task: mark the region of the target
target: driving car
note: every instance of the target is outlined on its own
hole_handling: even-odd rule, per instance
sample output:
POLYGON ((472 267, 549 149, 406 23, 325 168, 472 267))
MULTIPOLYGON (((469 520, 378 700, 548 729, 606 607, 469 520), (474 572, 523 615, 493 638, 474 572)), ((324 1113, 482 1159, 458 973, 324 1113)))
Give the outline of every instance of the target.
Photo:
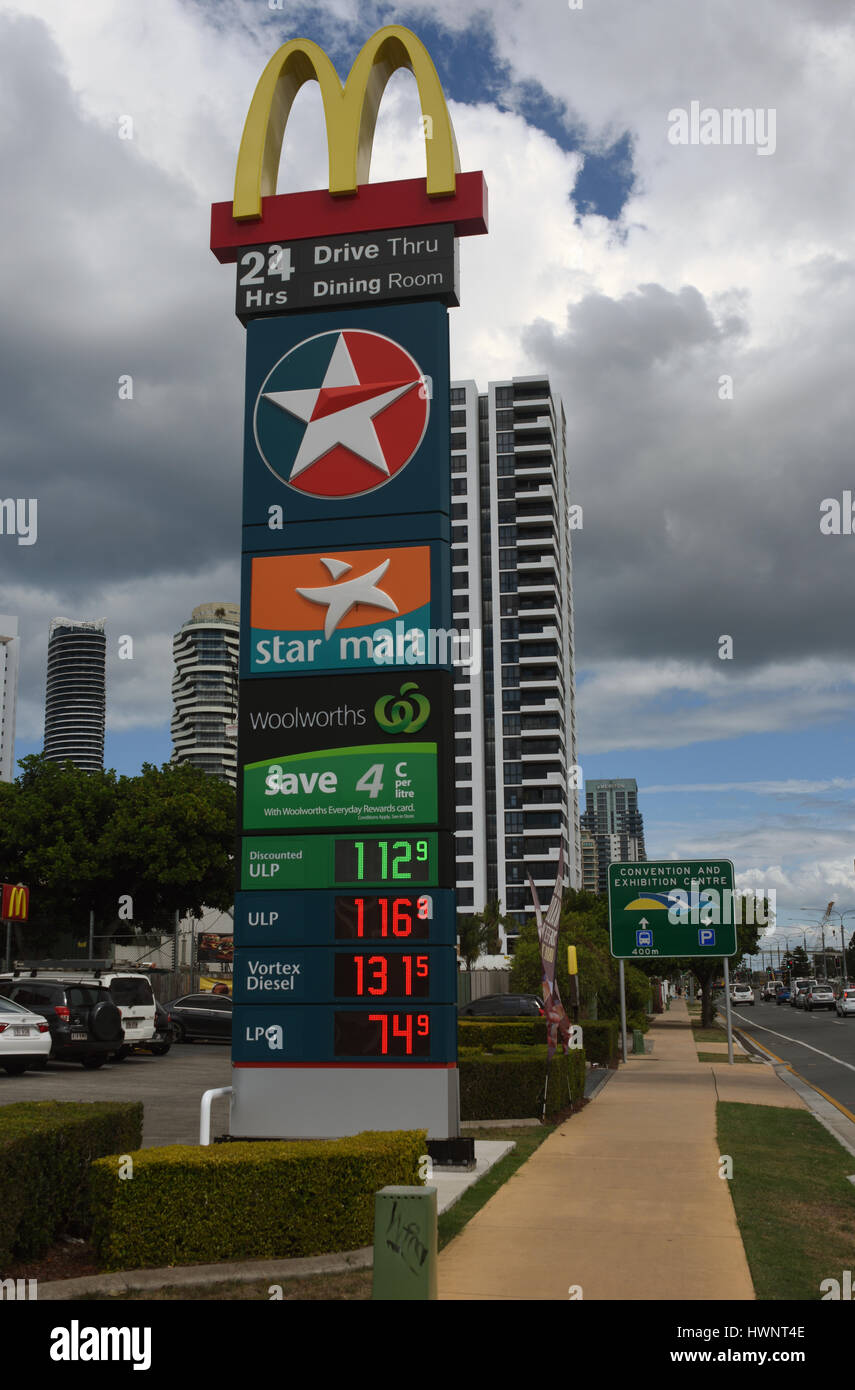
POLYGON ((29 1068, 41 1070, 45 1068, 51 1047, 50 1027, 43 1017, 28 1010, 11 1000, 0 996, 0 1065, 8 1075, 21 1075, 29 1068))
POLYGON ((799 1008, 804 1008, 806 1003, 807 996, 813 985, 809 983, 798 983, 791 992, 790 1005, 799 1008))
POLYGON ((544 1016, 543 1000, 534 995, 516 994, 493 994, 480 997, 458 1006, 458 1015, 464 1017, 487 1016, 521 1017, 544 1016))
POLYGON ((782 988, 782 981, 775 979, 770 979, 765 984, 761 992, 761 1000, 769 1002, 775 999, 780 988, 782 988))
POLYGON ((804 1007, 807 1012, 822 1008, 833 1010, 835 1006, 834 992, 827 982, 820 982, 809 987, 806 993, 804 1007))
POLYGON ((803 988, 807 988, 817 983, 816 977, 795 977, 791 982, 791 997, 790 1002, 793 1007, 802 1007, 796 1003, 798 991, 803 988))
POLYGON ((753 1006, 755 1002, 754 990, 750 985, 738 982, 731 986, 730 995, 730 1002, 733 1004, 749 1004, 753 1006))
POLYGON ((778 992, 775 1001, 777 1005, 784 1003, 789 1003, 791 998, 791 988, 787 985, 783 985, 781 989, 778 992))
POLYGON ((203 992, 180 997, 165 1004, 173 1039, 177 1043, 205 1038, 218 1041, 230 1041, 232 1033, 232 998, 227 995, 203 992))
POLYGON ((845 1017, 851 1014, 855 1014, 855 987, 842 986, 838 994, 835 1004, 835 1008, 839 1017, 845 1017))
POLYGON ((83 978, 73 982, 58 978, 22 976, 5 976, 0 979, 0 989, 4 996, 47 1021, 51 1040, 50 1058, 62 1061, 79 1061, 85 1069, 97 1069, 123 1046, 124 1038, 120 1013, 109 992, 98 980, 83 978))

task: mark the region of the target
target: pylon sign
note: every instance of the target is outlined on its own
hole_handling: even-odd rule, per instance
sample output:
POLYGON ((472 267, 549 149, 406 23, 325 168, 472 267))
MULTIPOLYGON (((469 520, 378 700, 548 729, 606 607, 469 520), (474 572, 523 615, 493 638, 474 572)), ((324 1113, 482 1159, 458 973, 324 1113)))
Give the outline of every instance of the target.
POLYGON ((457 238, 486 231, 486 190, 482 174, 461 174, 452 126, 433 62, 414 33, 393 24, 368 39, 343 86, 323 50, 307 39, 290 40, 272 56, 256 88, 240 145, 233 202, 213 205, 211 246, 220 261, 237 265, 236 313, 247 331, 238 772, 238 814, 232 1132, 236 1137, 324 1137, 371 1129, 425 1128, 437 1139, 457 1136, 456 1003, 452 667, 459 635, 451 628, 450 457, 448 307, 459 300, 457 238), (389 75, 403 66, 417 79, 426 141, 427 178, 370 185, 368 174, 376 111, 389 75), (329 144, 329 191, 276 195, 279 155, 291 104, 303 81, 320 84, 329 144))

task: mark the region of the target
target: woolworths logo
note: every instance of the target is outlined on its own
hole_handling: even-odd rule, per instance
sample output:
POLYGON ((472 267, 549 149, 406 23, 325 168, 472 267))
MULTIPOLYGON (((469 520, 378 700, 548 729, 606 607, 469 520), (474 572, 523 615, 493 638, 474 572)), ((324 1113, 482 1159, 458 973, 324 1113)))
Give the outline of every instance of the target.
POLYGON ((419 692, 417 684, 408 681, 400 687, 399 698, 393 695, 381 696, 375 703, 374 714, 378 723, 386 732, 398 734, 407 732, 416 734, 424 725, 430 716, 430 703, 426 696, 419 692), (410 697, 409 692, 417 692, 410 697))

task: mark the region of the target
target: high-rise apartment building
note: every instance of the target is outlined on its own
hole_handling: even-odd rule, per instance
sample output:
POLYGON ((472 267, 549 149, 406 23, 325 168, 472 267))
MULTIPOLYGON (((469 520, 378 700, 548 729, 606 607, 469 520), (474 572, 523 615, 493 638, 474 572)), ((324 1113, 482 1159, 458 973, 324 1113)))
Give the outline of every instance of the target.
POLYGON ((171 724, 173 747, 172 762, 189 763, 236 786, 239 625, 239 605, 225 603, 200 605, 194 608, 191 618, 174 636, 173 647, 175 670, 172 687, 174 709, 171 724))
POLYGON ((50 627, 47 662, 44 753, 49 760, 62 763, 68 760, 84 771, 103 770, 106 702, 106 649, 105 620, 78 621, 60 617, 53 620, 50 627))
POLYGON ((15 774, 14 750, 19 653, 18 618, 0 614, 0 781, 13 781, 15 774))
POLYGON ((579 887, 580 849, 577 786, 570 508, 563 408, 543 376, 492 382, 483 394, 472 381, 452 383, 451 418, 453 618, 455 630, 472 632, 469 667, 458 665, 455 672, 456 836, 458 911, 463 914, 481 911, 489 900, 499 899, 503 911, 522 925, 534 911, 527 879, 530 872, 542 901, 551 895, 562 845, 566 886, 579 887))
POLYGON ((586 809, 581 818, 582 829, 592 835, 597 847, 597 892, 607 893, 607 871, 610 862, 634 862, 646 860, 643 819, 638 809, 638 789, 635 779, 592 779, 585 782, 586 809))

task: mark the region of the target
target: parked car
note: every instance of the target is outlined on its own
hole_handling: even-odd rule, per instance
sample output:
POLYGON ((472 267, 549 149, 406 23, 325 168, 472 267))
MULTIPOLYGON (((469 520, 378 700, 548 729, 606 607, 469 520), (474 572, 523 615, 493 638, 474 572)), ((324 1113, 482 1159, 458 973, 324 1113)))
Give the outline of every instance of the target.
POLYGON ((150 981, 146 975, 136 971, 118 971, 97 967, 90 961, 77 970, 48 966, 23 968, 12 972, 12 978, 18 980, 48 979, 76 983, 84 980, 96 982, 108 989, 122 1019, 123 1040, 121 1046, 113 1053, 113 1060, 121 1061, 139 1044, 151 1041, 155 1038, 155 999, 150 981))
POLYGON ((156 1033, 156 1003, 150 981, 147 976, 138 972, 114 971, 97 971, 93 973, 108 990, 121 1015, 124 1034, 124 1045, 114 1056, 114 1060, 123 1060, 133 1048, 154 1041, 156 1033))
POLYGON ((784 985, 777 993, 775 1001, 777 1005, 784 1003, 789 1003, 791 998, 791 991, 789 985, 784 985))
POLYGON ((205 1038, 221 1041, 230 1041, 232 1033, 232 1012, 233 1002, 230 996, 207 992, 183 996, 164 1005, 174 1041, 179 1043, 197 1038, 205 1038))
POLYGON ((534 995, 516 994, 495 994, 480 997, 458 1006, 458 1016, 469 1017, 483 1016, 521 1017, 544 1016, 543 1000, 534 995))
POLYGON ((7 998, 45 1019, 48 1023, 51 1040, 50 1057, 64 1061, 78 1061, 87 1069, 97 1069, 123 1046, 124 1037, 120 1012, 106 987, 95 979, 82 979, 72 982, 62 979, 52 979, 39 976, 0 977, 0 989, 7 998))
POLYGON ((173 1038, 173 1031, 166 1008, 159 1001, 155 1001, 155 1029, 154 1036, 149 1040, 134 1044, 134 1050, 138 1052, 150 1053, 157 1056, 162 1056, 168 1054, 173 1038))
POLYGON ((20 1075, 29 1068, 41 1070, 45 1068, 51 1047, 50 1028, 45 1018, 0 995, 0 1066, 10 1075, 20 1075))
POLYGON ((827 982, 820 982, 809 987, 806 993, 804 1007, 807 1012, 822 1008, 833 1010, 835 1006, 834 992, 827 982))
POLYGON ((842 986, 839 992, 835 1004, 835 1008, 838 1016, 845 1017, 851 1014, 855 1014, 855 988, 847 986, 842 986))
POLYGON ((733 1004, 749 1004, 754 1006, 755 1002, 754 990, 750 985, 742 983, 736 983, 731 986, 730 995, 730 1002, 733 1004))

